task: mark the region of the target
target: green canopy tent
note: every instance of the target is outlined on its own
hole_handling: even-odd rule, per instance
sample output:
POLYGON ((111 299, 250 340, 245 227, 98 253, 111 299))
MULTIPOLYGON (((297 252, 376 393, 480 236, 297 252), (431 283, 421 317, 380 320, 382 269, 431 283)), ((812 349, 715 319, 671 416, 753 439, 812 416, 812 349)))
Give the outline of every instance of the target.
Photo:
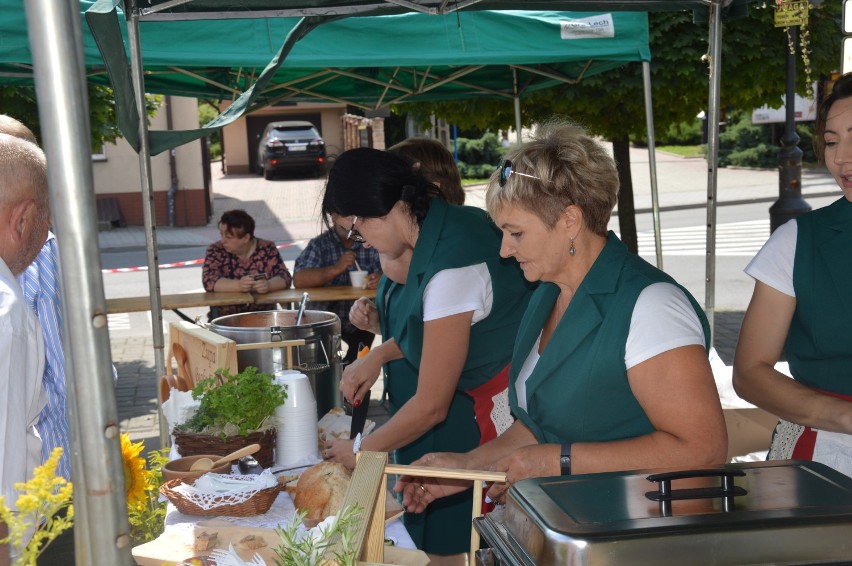
MULTIPOLYGON (((646 14, 641 12, 605 14, 575 12, 471 11, 434 17, 418 13, 336 20, 321 25, 291 47, 262 89, 251 89, 251 98, 238 99, 239 111, 283 101, 329 100, 371 109, 407 102, 478 97, 515 98, 561 83, 575 83, 588 76, 635 61, 650 61, 646 14)), ((281 43, 300 21, 299 17, 262 19, 175 21, 169 19, 140 22, 141 58, 146 92, 218 99, 234 99, 249 90, 267 65, 280 54, 281 43), (222 51, 219 38, 229 36, 229 48, 222 51)), ((133 67, 121 56, 128 29, 117 24, 121 13, 108 4, 94 6, 83 29, 84 61, 89 81, 114 84, 118 91, 133 91, 129 79, 133 67), (95 40, 103 45, 105 55, 102 59, 95 40)), ((4 41, 0 53, 0 80, 7 83, 32 81, 32 75, 25 26, 11 18, 0 21, 4 41)), ((118 97, 126 138, 139 150, 136 107, 123 107, 118 97)), ((186 134, 151 133, 152 155, 172 146, 176 140, 185 141, 186 134)), ((85 12, 92 4, 85 1, 80 5, 85 12)), ((11 9, 12 0, 0 0, 11 9)))
MULTIPOLYGON (((65 298, 73 297, 74 308, 65 310, 66 347, 70 360, 69 414, 76 449, 74 467, 79 496, 76 501, 78 564, 131 564, 123 494, 120 489, 121 461, 117 441, 117 419, 109 367, 110 354, 103 286, 98 258, 85 91, 86 68, 83 49, 83 35, 77 0, 25 0, 27 19, 41 120, 61 134, 43 140, 51 167, 49 175, 53 211, 64 211, 54 215, 63 266, 62 279, 65 298), (85 392, 85 403, 80 403, 80 392, 85 392)), ((320 24, 353 16, 391 15, 414 11, 433 16, 471 10, 500 10, 519 7, 515 0, 291 0, 286 3, 260 0, 152 0, 143 6, 129 0, 125 15, 128 20, 127 37, 132 65, 128 66, 117 25, 107 41, 100 43, 116 77, 133 85, 132 92, 117 90, 118 106, 144 108, 143 54, 140 21, 200 21, 239 18, 300 17, 299 22, 289 33, 281 49, 245 94, 246 106, 269 86, 278 68, 298 40, 320 24)), ((714 202, 717 176, 715 156, 718 144, 719 59, 722 9, 744 5, 749 0, 550 0, 523 2, 526 10, 623 11, 670 10, 692 8, 708 15, 711 71, 708 116, 711 125, 709 143, 708 202, 714 202)), ((144 181, 150 186, 150 149, 160 136, 149 136, 143 120, 137 130, 144 181)), ((708 206, 708 245, 715 239, 715 208, 708 206)), ((152 311, 160 312, 158 279, 151 282, 152 311)), ((154 243, 156 234, 150 204, 142 209, 154 243)), ((231 116, 225 113, 207 127, 218 127, 231 116)), ((156 247, 149 244, 149 263, 156 265, 156 247)), ((512 42, 525 33, 520 28, 504 39, 512 42)), ((230 36, 224 35, 222 51, 231 48, 230 36)), ((116 15, 105 9, 102 17, 116 19, 116 15)), ((178 139, 163 143, 164 148, 181 143, 178 139)), ((712 318, 712 295, 706 305, 712 318)), ((714 278, 708 267, 708 282, 714 278)))

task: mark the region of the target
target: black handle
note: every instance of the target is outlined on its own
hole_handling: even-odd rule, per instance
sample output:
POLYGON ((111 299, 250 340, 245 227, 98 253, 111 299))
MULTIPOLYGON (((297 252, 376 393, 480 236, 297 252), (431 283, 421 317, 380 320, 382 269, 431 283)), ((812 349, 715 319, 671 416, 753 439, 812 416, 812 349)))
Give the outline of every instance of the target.
POLYGON ((726 498, 746 495, 747 491, 743 488, 734 485, 734 477, 742 477, 746 475, 744 471, 736 469, 700 469, 658 473, 647 476, 647 480, 658 484, 658 490, 646 492, 645 496, 649 499, 655 501, 663 501, 710 498, 726 498), (702 477, 719 477, 721 481, 720 486, 716 487, 671 490, 671 481, 696 478, 702 477))

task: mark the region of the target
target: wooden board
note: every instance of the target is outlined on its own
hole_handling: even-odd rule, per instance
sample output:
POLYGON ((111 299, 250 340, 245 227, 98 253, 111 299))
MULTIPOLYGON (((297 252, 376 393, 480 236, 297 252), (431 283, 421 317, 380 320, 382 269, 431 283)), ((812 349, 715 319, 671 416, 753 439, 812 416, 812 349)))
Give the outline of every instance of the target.
POLYGON ((178 365, 175 360, 174 344, 179 344, 187 354, 187 369, 192 387, 202 380, 213 376, 216 370, 220 368, 225 368, 232 374, 237 373, 237 344, 232 340, 188 322, 181 321, 169 324, 169 346, 166 366, 169 372, 178 365))
POLYGON ((169 529, 153 541, 132 548, 132 554, 137 564, 143 566, 179 565, 183 561, 196 556, 209 554, 209 552, 194 551, 192 547, 196 535, 204 532, 217 534, 218 542, 215 548, 227 550, 229 543, 233 543, 240 557, 245 560, 251 559, 256 552, 270 565, 275 565, 273 547, 280 545, 280 538, 273 529, 236 526, 213 520, 186 530, 169 529), (254 550, 243 550, 237 544, 247 535, 262 536, 267 545, 262 548, 254 550))
MULTIPOLYGON (((153 541, 132 548, 132 555, 139 566, 178 566, 182 561, 205 553, 195 551, 191 548, 196 534, 217 532, 219 542, 216 548, 227 549, 229 541, 233 543, 242 559, 249 561, 256 551, 270 566, 275 565, 273 548, 280 545, 280 538, 273 529, 234 526, 222 521, 210 520, 189 530, 169 529, 153 541), (261 549, 253 550, 244 550, 237 548, 237 543, 246 535, 262 536, 269 545, 261 549)), ((385 546, 384 551, 384 564, 407 566, 426 566, 429 562, 428 556, 421 550, 385 546)))
MULTIPOLYGON (((195 293, 184 293, 161 295, 160 299, 161 309, 166 310, 210 306, 254 303, 254 297, 249 293, 227 292, 197 292, 195 293)), ((150 310, 150 295, 135 297, 127 297, 107 299, 107 310, 108 314, 127 312, 140 312, 150 310)))

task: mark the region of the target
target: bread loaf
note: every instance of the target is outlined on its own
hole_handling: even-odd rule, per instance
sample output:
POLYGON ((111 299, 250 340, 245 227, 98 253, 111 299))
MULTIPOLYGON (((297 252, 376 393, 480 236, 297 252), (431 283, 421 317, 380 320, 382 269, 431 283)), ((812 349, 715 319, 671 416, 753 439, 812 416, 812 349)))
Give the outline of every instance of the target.
POLYGON ((351 477, 350 471, 342 464, 334 462, 323 462, 313 466, 301 474, 296 486, 294 502, 296 508, 307 513, 305 520, 312 522, 319 522, 330 516, 339 514, 351 477))

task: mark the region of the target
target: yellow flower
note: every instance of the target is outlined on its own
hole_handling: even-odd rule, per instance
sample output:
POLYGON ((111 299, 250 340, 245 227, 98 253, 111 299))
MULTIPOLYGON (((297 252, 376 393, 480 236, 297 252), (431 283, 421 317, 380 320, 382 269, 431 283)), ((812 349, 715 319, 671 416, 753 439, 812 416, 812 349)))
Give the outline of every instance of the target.
POLYGON ((144 446, 142 442, 136 443, 132 443, 127 432, 121 435, 121 446, 125 483, 127 501, 130 506, 134 506, 144 502, 146 498, 146 491, 152 489, 149 480, 152 474, 146 469, 146 465, 145 459, 139 456, 144 446))
POLYGON ((24 564, 29 565, 35 564, 38 556, 59 534, 72 526, 74 517, 72 501, 74 487, 63 478, 55 476, 56 467, 62 452, 62 448, 55 448, 46 462, 33 470, 33 478, 24 483, 16 483, 15 487, 19 494, 15 503, 15 513, 7 505, 4 498, 0 495, 0 521, 5 522, 8 528, 8 536, 0 541, 0 544, 8 544, 18 550, 19 555, 15 562, 16 566, 24 564), (65 517, 56 517, 64 508, 65 517))

